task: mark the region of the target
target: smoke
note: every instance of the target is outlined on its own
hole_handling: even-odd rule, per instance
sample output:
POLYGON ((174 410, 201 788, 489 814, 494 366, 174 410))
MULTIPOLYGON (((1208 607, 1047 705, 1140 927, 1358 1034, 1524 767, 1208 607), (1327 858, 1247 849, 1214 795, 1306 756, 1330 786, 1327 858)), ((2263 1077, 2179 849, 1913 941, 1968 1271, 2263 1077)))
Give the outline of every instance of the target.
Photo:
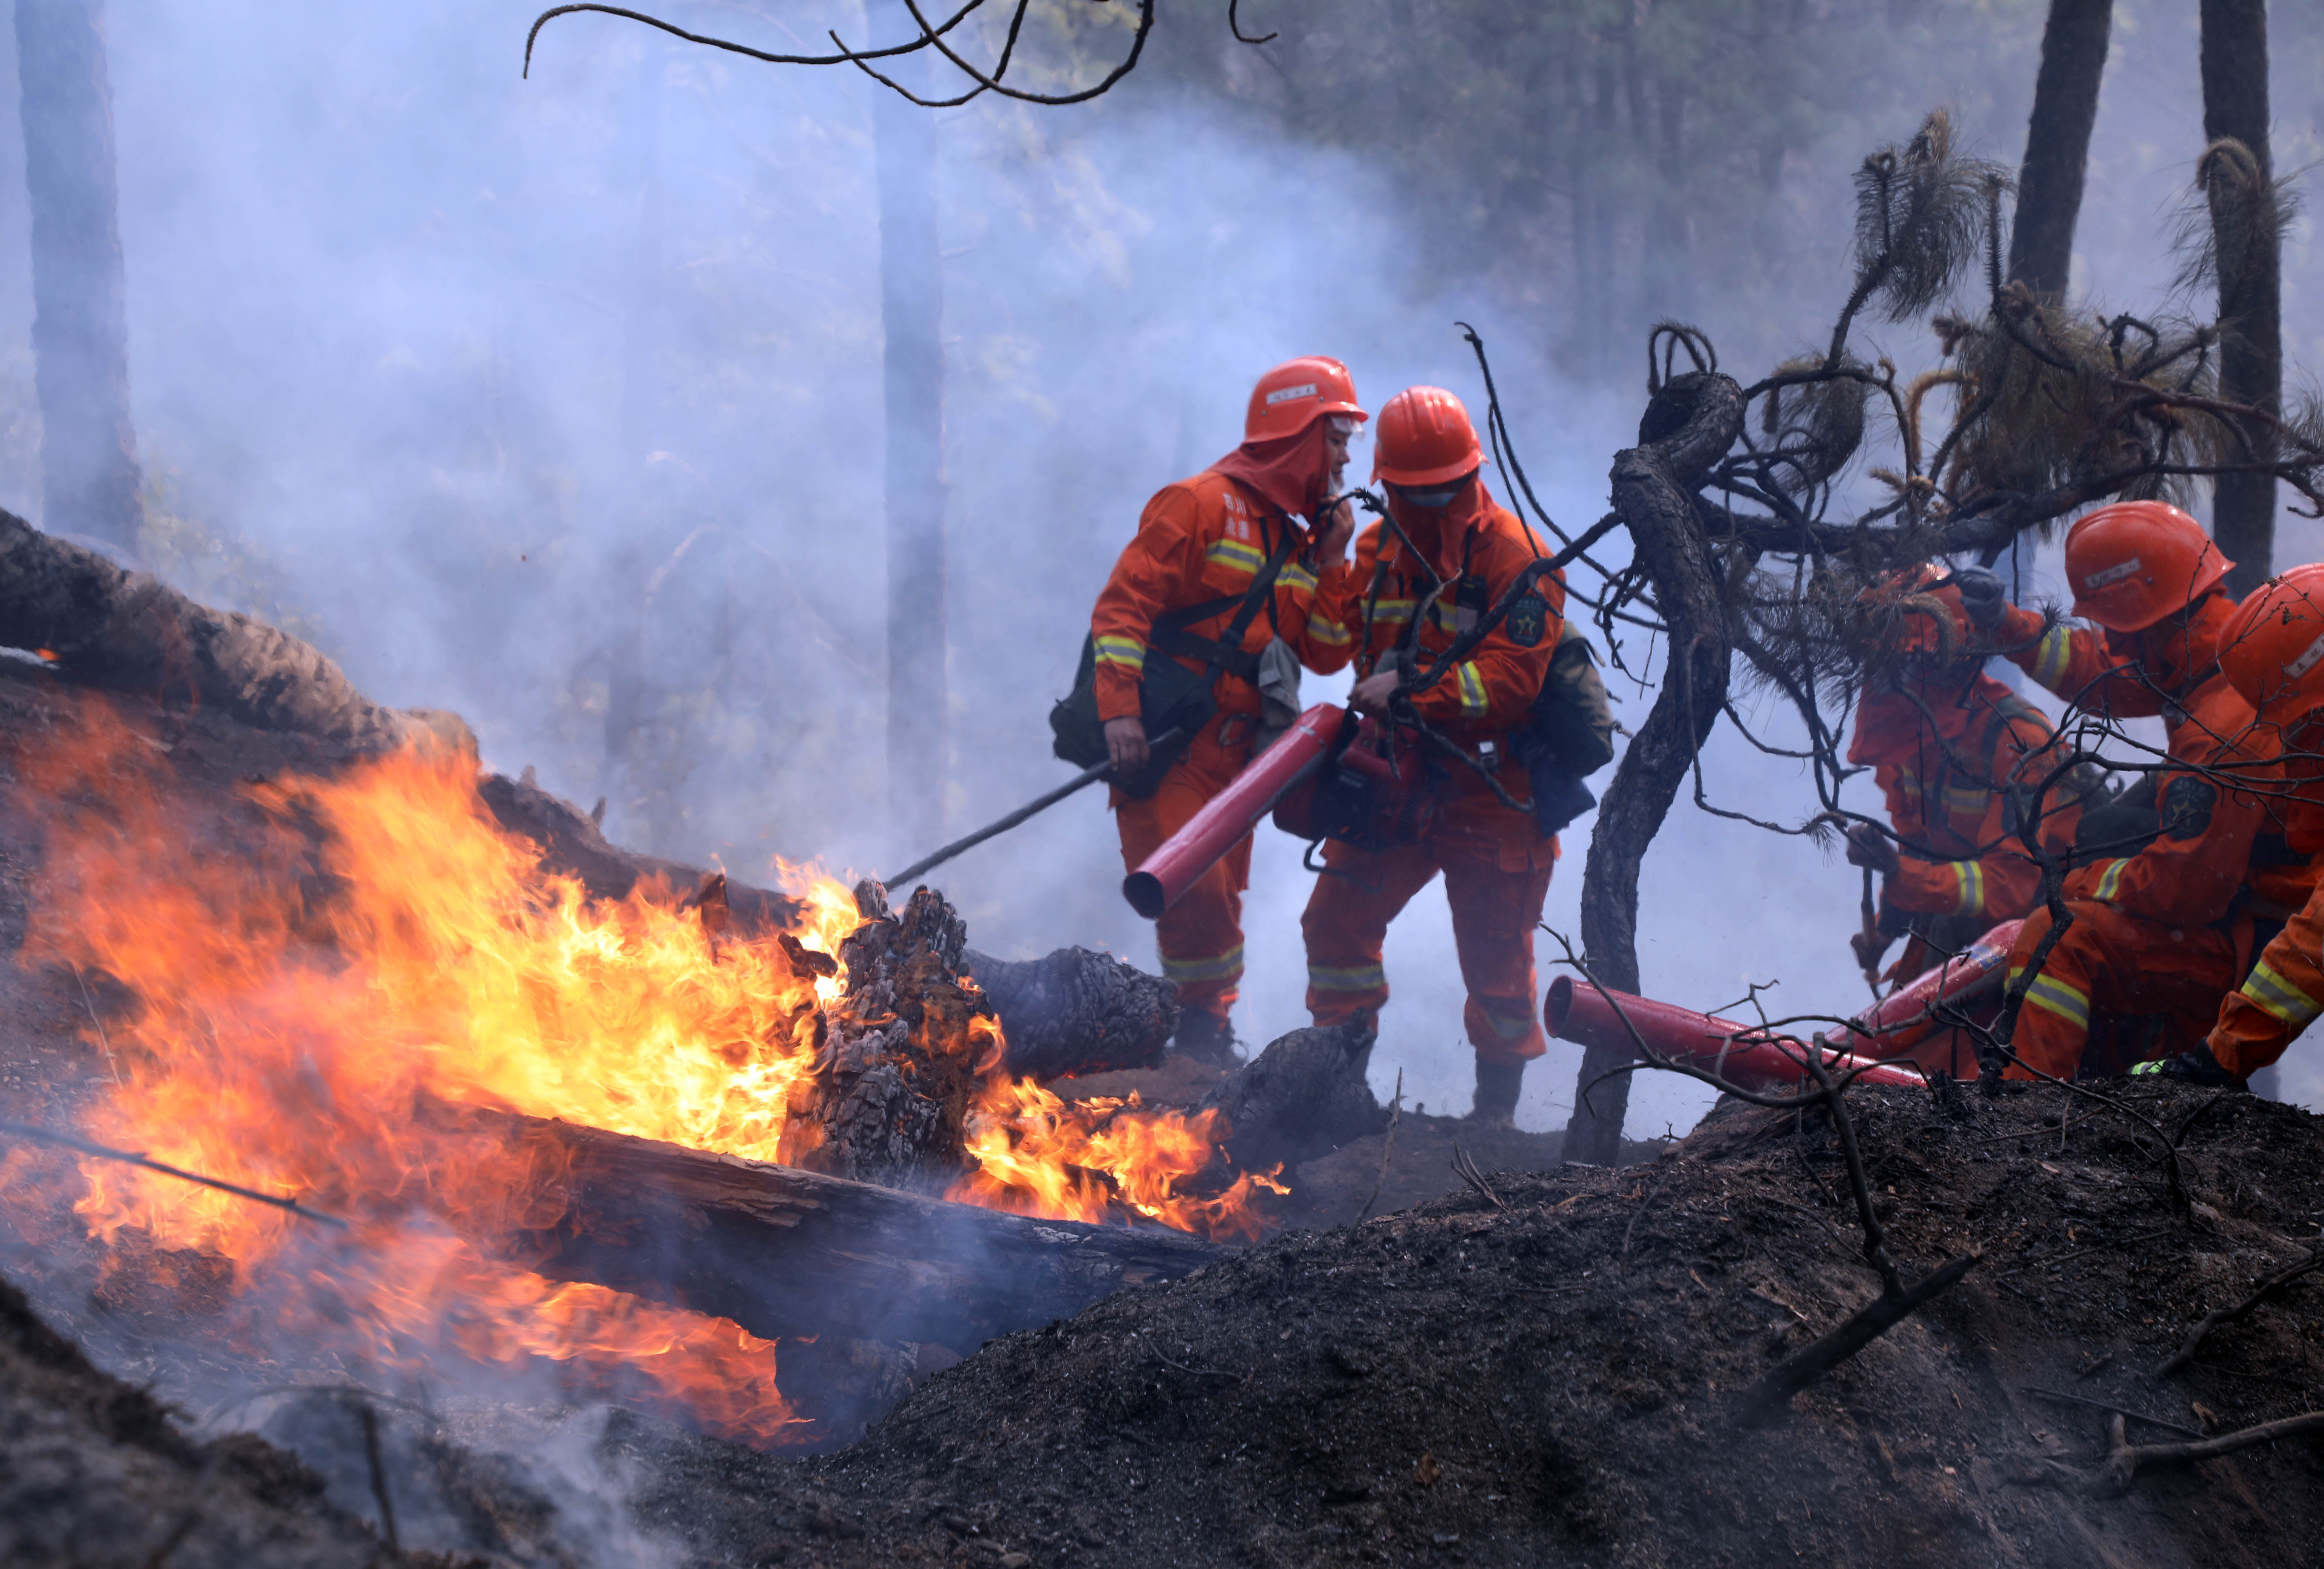
MULTIPOLYGON (((285 8, 235 0, 113 0, 108 7, 139 443, 157 485, 156 561, 189 589, 283 619, 322 643, 375 698, 460 710, 495 766, 607 810, 613 837, 768 882, 774 854, 875 873, 918 856, 885 822, 881 353, 871 85, 855 73, 762 68, 599 16, 553 23, 524 81, 516 68, 531 7, 447 4, 285 8)), ((951 824, 964 830, 1057 782, 1044 717, 1068 685, 1089 603, 1149 493, 1231 447, 1255 373, 1296 353, 1338 354, 1373 406, 1403 385, 1433 381, 1483 401, 1455 317, 1484 333, 1530 473, 1561 522, 1591 521, 1644 399, 1634 364, 1598 381, 1560 369, 1554 348, 1575 306, 1566 258, 1452 260, 1383 166, 1293 134, 1256 88, 1232 102, 1155 68, 1092 106, 1056 112, 982 102, 940 115, 949 497, 951 824)), ((1865 47, 1874 103, 1785 163, 1760 232, 1788 235, 1782 275, 1726 293, 1727 236, 1695 233, 1697 319, 1746 376, 1821 338, 1847 288, 1849 170, 1946 103, 1967 146, 2015 166, 2030 96, 2041 7, 2024 0, 1974 17, 1904 5, 1921 48, 1865 47)), ((1707 1007, 1776 979, 1784 1009, 1843 1009, 1863 996, 1845 940, 1857 924, 1854 869, 1681 802, 1643 868, 1640 958, 1648 991, 1707 1007)), ((2189 20, 2155 0, 2126 1, 2117 20, 2077 262, 2077 284, 2122 305, 2157 296, 2173 269, 2157 237, 2201 146, 2189 20)), ((1120 862, 1102 798, 1089 792, 939 873, 982 950, 1016 958, 1075 941, 1151 964, 1150 935, 1116 895, 1120 862)), ((1448 915, 1432 889, 1396 925, 1386 955, 1395 991, 1373 1070, 1436 1112, 1466 1109, 1470 1075, 1448 915)), ((1305 1022, 1299 846, 1262 830, 1246 913, 1249 976, 1237 1028, 1254 1044, 1305 1022)), ((12 239, 0 264, 0 505, 37 515, 24 250, 12 239)), ((1804 816, 1805 776, 1722 729, 1705 759, 1714 800, 1766 817, 1804 816)), ((811 49, 826 23, 864 36, 858 6, 672 7, 679 23, 811 49)), ((2305 34, 2279 21, 2280 170, 2314 156, 2305 34)), ((2285 262, 2287 358, 2324 364, 2310 228, 2303 223, 2285 262)), ((1633 1098, 1633 1132, 1685 1129, 1705 1104, 1694 1086, 1647 1077, 1633 1098)), ((1527 1075, 1523 1124, 1562 1124, 1579 1054, 1559 1046, 1527 1075)), ((14 110, 0 110, 0 236, 23 234, 21 149, 14 110)), ((1587 818, 1572 829, 1545 920, 1572 934, 1587 818)), ((1904 366, 1932 362, 1934 346, 1886 326, 1870 335, 1904 366)), ((1618 681, 1618 715, 1635 727, 1652 693, 1618 681)), ((1194 35, 1217 17, 1179 6, 1164 24, 1194 35)), ((2320 541, 2289 527, 2281 559, 2304 558, 2320 541)), ((1644 344, 1644 306, 1613 335, 1644 344)))

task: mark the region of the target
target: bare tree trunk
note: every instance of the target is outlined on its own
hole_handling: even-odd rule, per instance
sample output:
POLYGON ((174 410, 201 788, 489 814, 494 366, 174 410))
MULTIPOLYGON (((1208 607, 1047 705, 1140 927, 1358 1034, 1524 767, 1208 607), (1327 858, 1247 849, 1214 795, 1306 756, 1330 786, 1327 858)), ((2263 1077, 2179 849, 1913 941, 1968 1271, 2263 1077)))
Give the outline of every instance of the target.
POLYGON ((15 20, 30 216, 35 318, 32 328, 36 385, 42 422, 43 526, 49 532, 79 534, 135 554, 143 520, 142 483, 129 403, 124 265, 118 226, 115 151, 99 0, 16 0, 15 20))
MULTIPOLYGON (((1727 699, 1730 651, 1719 579, 1695 508, 1693 487, 1740 434, 1745 411, 1738 385, 1725 375, 1698 373, 1678 376, 1656 393, 1641 424, 1640 445, 1618 454, 1612 472, 1612 495, 1668 629, 1667 666, 1654 707, 1627 750, 1600 806, 1585 864, 1580 914, 1585 961, 1600 983, 1635 994, 1639 977, 1636 941, 1639 865, 1727 699)), ((1628 1076, 1593 1086, 1591 1082, 1628 1057, 1590 1049, 1584 1056, 1564 1144, 1565 1159, 1606 1165, 1616 1164, 1629 1084, 1628 1076)))
MULTIPOLYGON (((945 491, 942 463, 943 406, 942 289, 936 196, 936 139, 934 114, 881 88, 873 108, 881 229, 881 303, 885 333, 886 477, 889 589, 887 752, 891 825, 911 846, 933 846, 944 839, 946 767, 945 491)), ((893 7, 908 27, 910 19, 900 5, 893 7)), ((899 66, 899 80, 917 81, 899 66)))
MULTIPOLYGON (((2219 260, 2220 317, 2223 333, 2219 375, 2220 396, 2273 413, 2281 407, 2280 235, 2273 223, 2248 226, 2231 235, 2238 204, 2216 178, 2209 183, 2219 260)), ((2234 140, 2248 150, 2263 188, 2272 179, 2266 0, 2201 0, 2200 65, 2207 142, 2234 140)), ((2256 586, 2271 573, 2276 484, 2272 473, 2235 473, 2219 476, 2214 487, 2213 536, 2236 566, 2227 581, 2229 592, 2241 595, 2256 586)), ((2255 424, 2247 432, 2256 462, 2273 458, 2275 449, 2270 432, 2255 424)))
POLYGON ((2072 245, 2084 185, 2087 159, 2107 52, 2112 0, 2052 0, 2043 45, 2008 257, 2008 277, 2025 283, 2038 297, 2061 300, 2068 288, 2072 245))

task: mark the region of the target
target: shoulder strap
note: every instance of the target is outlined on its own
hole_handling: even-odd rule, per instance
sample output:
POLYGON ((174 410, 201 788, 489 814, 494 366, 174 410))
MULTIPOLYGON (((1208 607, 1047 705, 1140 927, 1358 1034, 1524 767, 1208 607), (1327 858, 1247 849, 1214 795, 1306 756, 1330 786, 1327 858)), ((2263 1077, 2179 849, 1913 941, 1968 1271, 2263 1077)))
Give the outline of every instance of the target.
POLYGON ((1276 581, 1296 547, 1296 536, 1286 521, 1281 542, 1270 554, 1243 594, 1213 599, 1157 618, 1151 628, 1149 642, 1168 653, 1203 658, 1209 662, 1204 679, 1213 681, 1223 668, 1248 681, 1254 677, 1257 657, 1240 647, 1243 636, 1261 608, 1270 601, 1276 581), (1231 608, 1237 612, 1221 638, 1203 638, 1184 630, 1187 626, 1231 608))

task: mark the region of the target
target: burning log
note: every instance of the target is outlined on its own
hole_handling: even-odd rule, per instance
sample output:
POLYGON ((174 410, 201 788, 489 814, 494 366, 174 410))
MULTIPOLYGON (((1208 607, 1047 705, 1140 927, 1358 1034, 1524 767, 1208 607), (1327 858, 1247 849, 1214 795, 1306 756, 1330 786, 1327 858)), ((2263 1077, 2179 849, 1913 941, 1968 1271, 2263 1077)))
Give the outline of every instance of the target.
POLYGON ((1227 1250, 1174 1231, 1037 1220, 789 1168, 510 1113, 438 1104, 425 1108, 428 1121, 502 1140, 521 1151, 537 1170, 558 1170, 561 1214, 540 1230, 479 1240, 554 1278, 586 1281, 730 1318, 759 1336, 843 1335, 872 1340, 936 1343, 966 1353, 989 1338, 1065 1317, 1120 1288, 1176 1280, 1226 1255, 1227 1250))
MULTIPOLYGON (((535 843, 545 869, 577 879, 594 898, 624 899, 641 881, 675 890, 700 888, 706 875, 700 869, 623 850, 604 840, 596 819, 534 784, 529 776, 515 782, 499 775, 486 775, 478 785, 479 795, 502 827, 535 843)), ((746 935, 779 930, 797 922, 802 908, 798 902, 769 891, 729 881, 723 884, 727 908, 746 935)))
POLYGON ((299 731, 360 751, 385 750, 429 734, 473 752, 475 740, 456 716, 437 711, 388 709, 364 698, 336 664, 307 643, 246 615, 204 607, 147 573, 126 572, 98 554, 38 530, 14 515, 0 510, 0 646, 42 651, 65 673, 96 685, 186 696, 259 729, 299 731))
POLYGON ((1104 953, 1074 947, 1029 961, 1006 961, 972 951, 964 954, 964 967, 987 996, 1002 1023, 1009 1045, 1002 1067, 1014 1075, 1041 1079, 1157 1066, 1177 1026, 1179 1010, 1170 984, 1104 953))

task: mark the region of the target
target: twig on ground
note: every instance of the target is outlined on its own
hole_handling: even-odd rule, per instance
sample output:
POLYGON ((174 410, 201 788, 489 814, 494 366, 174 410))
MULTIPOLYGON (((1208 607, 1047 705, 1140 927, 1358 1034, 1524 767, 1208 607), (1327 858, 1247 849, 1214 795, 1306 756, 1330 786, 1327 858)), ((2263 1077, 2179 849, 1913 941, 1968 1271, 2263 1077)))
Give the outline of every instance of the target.
POLYGON ((2096 1243, 2061 1254, 2025 1260, 1998 1272, 1997 1278, 2015 1274, 2028 1270, 2052 1266, 2110 1249, 2125 1248, 2174 1234, 2176 1228, 2165 1228, 2138 1234, 2117 1243, 2096 1243))
POLYGON ((1639 1217, 1658 1196, 1672 1172, 1683 1161, 1674 1159, 1657 1179, 1652 1190, 1646 1193, 1640 1204, 1633 1212, 1626 1227, 1617 1263, 1616 1279, 1618 1287, 1623 1283, 1634 1231, 1639 1217))
POLYGON ((1385 1176, 1388 1166, 1394 1136, 1400 1116, 1401 1087, 1401 1069, 1399 1066, 1392 1104, 1390 1121, 1385 1132, 1381 1159, 1374 1187, 1356 1218, 1355 1225, 1360 1225, 1367 1218, 1384 1188, 1385 1176))
POLYGON ((377 1414, 368 1401, 355 1401, 356 1414, 361 1428, 373 1491, 380 1511, 383 1536, 391 1554, 401 1554, 400 1541, 379 1440, 377 1414))
POLYGON ((2319 1247, 2300 1261, 2273 1274, 2232 1308, 2216 1310, 2205 1316, 2190 1333, 2176 1353, 2155 1371, 2153 1377, 2160 1381, 2190 1363, 2210 1332, 2222 1324, 2237 1321, 2252 1313, 2268 1295, 2324 1265, 2324 1247, 2319 1247))
POLYGON ((97 1033, 101 1047, 106 1059, 110 1074, 116 1087, 121 1087, 123 1083, 115 1054, 110 1047, 109 1037, 98 1014, 80 968, 76 964, 71 967, 85 1005, 97 1033))
POLYGON ((1493 1191, 1473 1160, 1463 1152, 1455 1140, 1451 1169, 1472 1190, 1498 1209, 1506 1210, 1506 1206, 1493 1191))
POLYGON ((142 1569, 162 1569, 168 1560, 198 1524, 201 1519, 201 1511, 198 1509, 189 1511, 179 1520, 169 1534, 144 1562, 142 1569))
POLYGON ((2020 1386, 2021 1391, 2052 1399, 2101 1410, 2140 1420, 2147 1424, 2199 1439, 2204 1436, 2199 1430, 2104 1401, 2036 1386, 2020 1386))
POLYGON ((1208 1376, 1237 1381, 1242 1380, 1246 1375, 1223 1370, 1192 1366, 1179 1363, 1164 1353, 1150 1334, 1142 1337, 1145 1348, 1161 1363, 1171 1369, 1196 1376, 1208 1376))
POLYGON ((2103 1465, 2085 1479, 2088 1485, 2103 1494, 2118 1494, 2127 1490, 2139 1470, 2151 1465, 2188 1463, 2218 1457, 2264 1443, 2324 1431, 2324 1410, 2314 1410, 2193 1442, 2133 1446, 2126 1442, 2124 1418, 2118 1414, 2110 1418, 2108 1428, 2109 1449, 2103 1465))
POLYGON ((1768 1371, 1742 1398, 1738 1420, 1745 1427, 1761 1426, 1783 1412, 1794 1394, 1856 1353, 1873 1340, 1958 1282, 1978 1261, 1979 1254, 1970 1253, 1955 1258, 1901 1291, 1884 1291, 1834 1329, 1768 1371))

